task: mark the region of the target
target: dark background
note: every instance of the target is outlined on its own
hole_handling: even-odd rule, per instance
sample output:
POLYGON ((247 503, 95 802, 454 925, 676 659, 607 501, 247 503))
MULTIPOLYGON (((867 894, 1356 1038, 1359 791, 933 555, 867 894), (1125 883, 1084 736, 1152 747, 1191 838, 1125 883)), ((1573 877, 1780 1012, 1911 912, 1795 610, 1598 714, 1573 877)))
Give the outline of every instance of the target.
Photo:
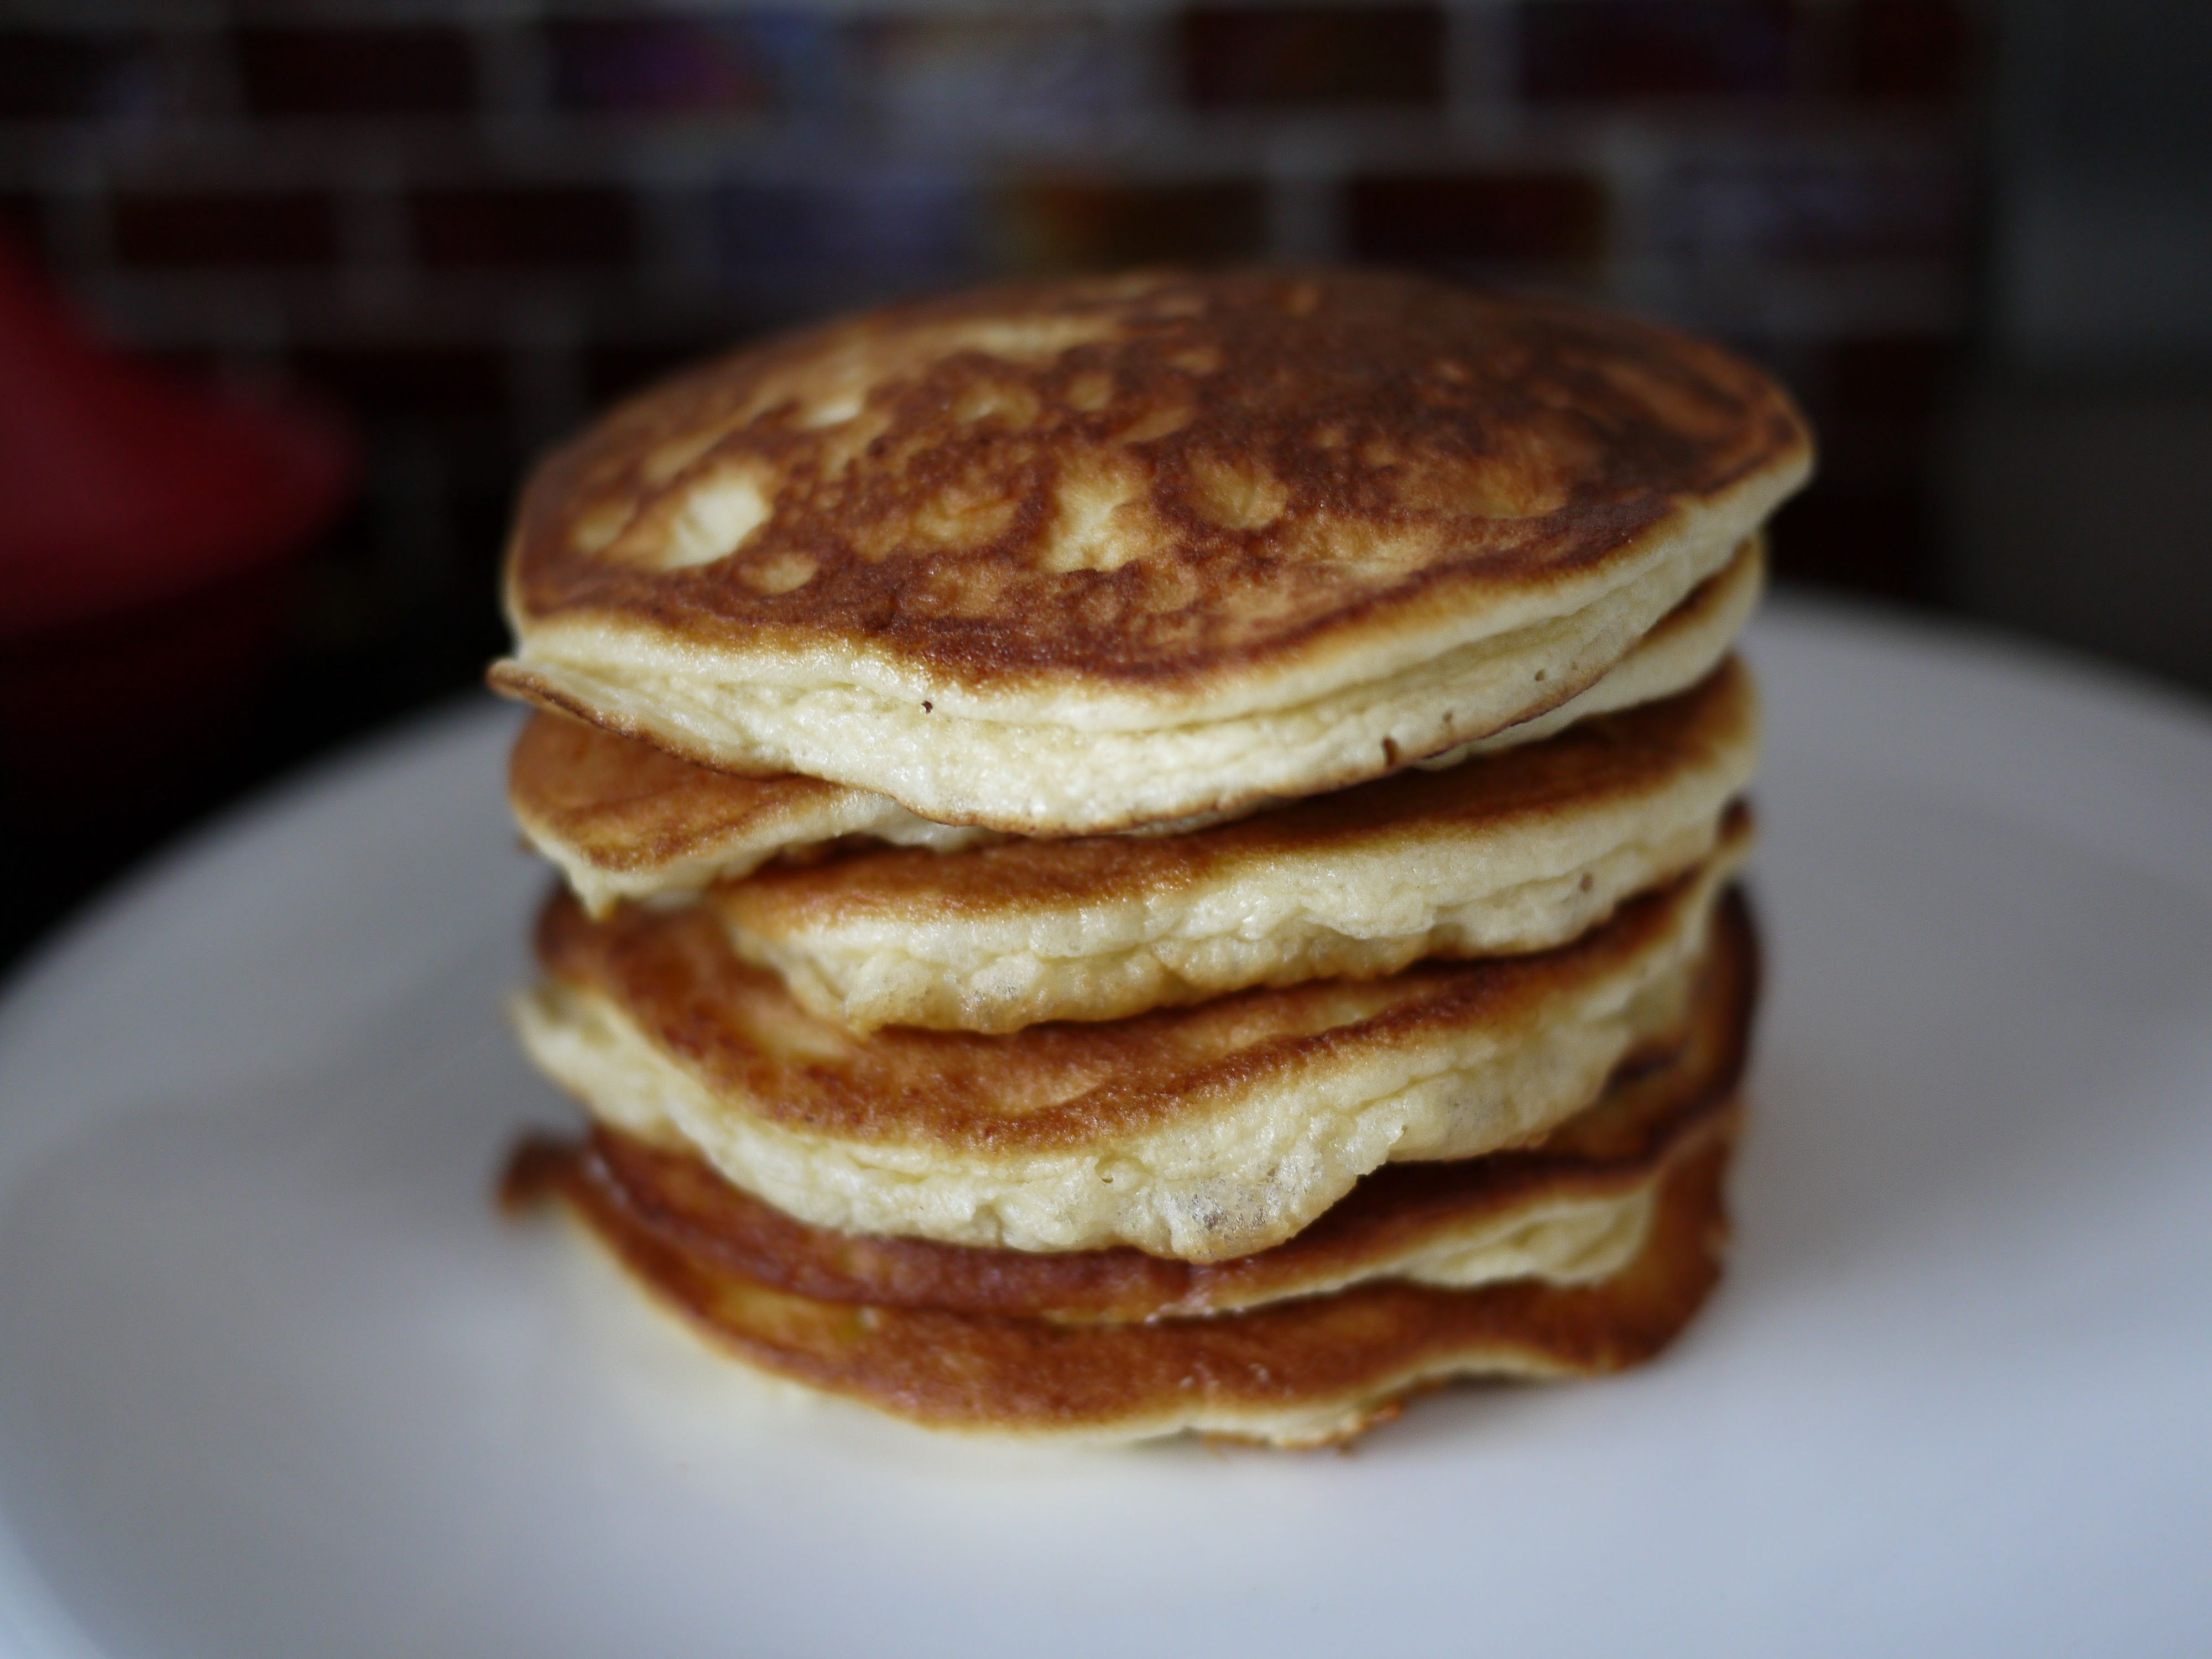
POLYGON ((1776 367, 1807 404, 1823 440, 1822 475, 1777 526, 1781 576, 2037 632, 2203 688, 2212 675, 2212 8, 2134 0, 1462 0, 1458 4, 622 3, 620 0, 10 0, 0 4, 0 224, 110 337, 178 371, 258 397, 314 393, 346 410, 362 445, 363 484, 331 531, 240 592, 235 584, 100 619, 96 630, 0 641, 0 688, 20 736, 125 652, 205 698, 119 696, 107 732, 0 754, 1 963, 122 866, 236 793, 316 752, 471 683, 503 642, 493 593, 504 519, 526 458, 605 402, 680 360, 830 309, 1006 271, 1059 271, 1161 260, 1363 258, 1594 297, 1720 334, 1776 367))

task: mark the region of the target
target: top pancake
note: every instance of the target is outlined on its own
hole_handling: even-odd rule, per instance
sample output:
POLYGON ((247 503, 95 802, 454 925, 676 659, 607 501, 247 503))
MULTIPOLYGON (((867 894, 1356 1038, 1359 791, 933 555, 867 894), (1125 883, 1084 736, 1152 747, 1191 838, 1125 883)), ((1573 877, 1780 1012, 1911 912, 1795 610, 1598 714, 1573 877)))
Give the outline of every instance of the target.
POLYGON ((1804 427, 1769 379, 1711 345, 1566 305, 1489 297, 1420 279, 1369 274, 1249 272, 1034 285, 951 297, 846 320, 735 356, 643 395, 545 462, 525 493, 507 573, 518 649, 494 683, 715 768, 799 772, 885 794, 925 818, 1032 835, 1115 829, 1354 782, 1538 715, 1591 684, 1735 549, 1808 469, 1804 427))

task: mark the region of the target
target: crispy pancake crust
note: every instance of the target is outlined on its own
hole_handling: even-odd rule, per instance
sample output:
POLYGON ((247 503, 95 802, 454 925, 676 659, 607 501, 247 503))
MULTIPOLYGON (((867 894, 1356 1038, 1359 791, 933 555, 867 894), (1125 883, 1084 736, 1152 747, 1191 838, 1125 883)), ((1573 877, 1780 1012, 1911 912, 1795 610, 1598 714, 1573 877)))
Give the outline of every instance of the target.
POLYGON ((746 776, 709 769, 567 716, 541 712, 526 722, 510 756, 508 795, 518 824, 532 844, 558 866, 592 915, 603 915, 618 901, 670 898, 692 895, 714 880, 738 879, 775 858, 817 856, 847 837, 948 850, 996 838, 994 831, 931 824, 882 795, 793 774, 746 776))
POLYGON ((1721 907, 1686 1042, 1670 1056, 1622 1068, 1600 1101, 1528 1149, 1443 1163, 1386 1165, 1294 1238, 1257 1255, 1205 1266, 1168 1261, 1129 1249, 1048 1253, 985 1249, 837 1232, 800 1224, 728 1184, 691 1150, 656 1146, 602 1125, 580 1139, 531 1136, 518 1147, 501 1184, 510 1209, 574 1184, 599 1188, 586 1203, 626 1212, 636 1226, 774 1289, 817 1300, 972 1314, 1116 1322, 1232 1311, 1386 1276, 1460 1285, 1527 1275, 1571 1283, 1609 1274, 1641 1248, 1651 1199, 1668 1167, 1703 1143, 1728 1109, 1741 1073, 1756 989, 1756 940, 1741 897, 1733 892, 1721 907))
POLYGON ((1725 805, 1748 783, 1756 755, 1756 708, 1748 674, 1733 661, 1696 690, 1670 701, 1586 721, 1548 740, 1432 772, 1413 769, 1384 780, 1183 835, 1012 842, 949 855, 928 850, 865 851, 805 868, 769 867, 709 895, 740 956, 775 970, 808 1011, 866 1030, 888 1024, 1000 1033, 1049 1019, 1115 1019, 1256 985, 1388 975, 1419 959, 1540 951, 1573 939, 1637 892, 1674 878, 1712 853, 1725 805))
POLYGON ((1407 1395, 1455 1377, 1559 1377, 1612 1372, 1652 1358, 1677 1336, 1717 1285, 1728 1227, 1723 1190, 1730 1140, 1723 1133, 1669 1167, 1642 1249, 1622 1270, 1591 1285, 1563 1286, 1527 1279, 1455 1291, 1385 1281, 1216 1316, 1126 1324, 1081 1323, 823 1301, 775 1289, 651 1223, 596 1182, 554 1176, 550 1190, 647 1291, 730 1354, 774 1374, 940 1431, 1125 1441, 1191 1431, 1295 1447, 1342 1443, 1395 1415, 1407 1395))
POLYGON ((1534 716, 1583 690, 1732 550, 1809 470, 1809 439, 1786 398, 1764 374, 1715 347, 1620 317, 1378 273, 1251 271, 1200 276, 1160 275, 986 290, 850 319, 744 352, 643 394, 544 462, 526 490, 510 550, 507 598, 519 647, 494 684, 715 766, 795 770, 887 793, 923 817, 1034 834, 1116 828, 1358 781, 1534 716))
POLYGON ((1119 1022, 1037 1025, 1003 1037, 889 1028, 866 1038, 805 1014, 775 977, 738 962, 710 917, 627 910, 593 924, 563 895, 544 914, 538 945, 547 979, 515 1012, 530 1055, 604 1121, 658 1137, 680 1133, 734 1182, 812 1224, 1033 1250, 1127 1245, 1196 1261, 1244 1255, 1289 1238, 1384 1160, 1461 1158, 1532 1139, 1594 1101, 1622 1058, 1683 1030, 1714 899, 1748 846, 1741 811, 1720 848, 1698 872, 1634 901, 1571 945, 1529 956, 1424 964, 1386 979, 1255 990, 1119 1022))
MULTIPOLYGON (((507 795, 517 822, 532 844, 558 866, 592 915, 603 916, 618 901, 679 899, 720 880, 737 880, 773 860, 811 862, 844 842, 926 847, 943 853, 1001 839, 998 832, 923 820, 886 796, 794 774, 743 775, 691 764, 647 744, 562 714, 541 711, 525 725, 510 758, 507 795)), ((1540 741, 1584 718, 1674 696, 1708 674, 1726 652, 1760 591, 1763 561, 1753 546, 1678 605, 1623 660, 1576 698, 1535 719, 1421 764, 1450 767, 1479 753, 1540 741)), ((1179 832, 1205 825, 1201 821, 1155 827, 1179 832)))

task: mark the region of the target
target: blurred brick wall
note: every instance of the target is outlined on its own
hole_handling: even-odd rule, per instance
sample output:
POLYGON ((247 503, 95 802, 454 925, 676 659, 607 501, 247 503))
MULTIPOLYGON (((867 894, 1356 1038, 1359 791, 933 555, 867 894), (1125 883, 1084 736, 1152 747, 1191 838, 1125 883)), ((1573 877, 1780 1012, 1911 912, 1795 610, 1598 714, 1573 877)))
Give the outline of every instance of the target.
POLYGON ((372 494, 322 567, 303 629, 328 652, 359 647, 418 690, 453 683, 497 641, 490 577, 515 472, 527 453, 610 397, 681 358, 825 309, 992 273, 1174 259, 1360 258, 1428 265, 1485 281, 1575 292, 1670 317, 1735 340, 1777 365, 1810 404, 1826 443, 1825 477, 1780 533, 1784 572, 1906 597, 1933 598, 1926 437, 1964 334, 1976 239, 1976 104, 1990 18, 1950 0, 1510 0, 1267 7, 1228 4, 647 6, 599 0, 13 0, 0 15, 0 215, 123 338, 225 375, 298 377, 352 405, 374 445, 372 494))

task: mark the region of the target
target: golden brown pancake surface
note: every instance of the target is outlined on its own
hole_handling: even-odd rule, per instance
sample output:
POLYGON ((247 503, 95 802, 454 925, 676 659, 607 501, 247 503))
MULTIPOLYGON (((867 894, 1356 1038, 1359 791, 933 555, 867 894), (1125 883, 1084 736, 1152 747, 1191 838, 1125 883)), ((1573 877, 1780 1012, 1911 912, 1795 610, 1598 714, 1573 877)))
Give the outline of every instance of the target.
POLYGON ((929 824, 884 798, 798 774, 744 775, 705 768, 571 717, 540 711, 525 724, 509 758, 509 801, 526 835, 558 862, 597 913, 618 896, 653 897, 695 890, 715 878, 737 878, 774 858, 817 856, 845 838, 951 848, 991 838, 989 833, 929 824))
POLYGON ((649 745, 561 715, 540 711, 526 722, 509 758, 509 797, 519 818, 574 850, 574 856, 595 866, 616 872, 678 863, 700 850, 748 837, 755 830, 810 815, 822 799, 847 792, 833 783, 790 774, 749 776, 702 769, 649 745))
POLYGON ((706 649, 763 645, 805 653, 836 644, 968 688, 1057 680, 1182 694, 1337 635, 1384 635, 1634 556, 1683 508, 1771 471, 1802 472, 1808 446, 1802 422, 1771 379, 1717 348, 1657 327, 1564 304, 1490 296, 1422 278, 1364 271, 1166 274, 993 289, 849 318, 738 353, 635 398, 544 463, 526 489, 512 547, 509 597, 519 629, 572 614, 631 617, 706 649))
POLYGON ((1394 1414, 1407 1395, 1455 1376, 1560 1376, 1609 1372, 1652 1358, 1678 1335, 1717 1283, 1727 1224, 1722 1188, 1730 1146, 1720 1136, 1669 1169, 1642 1250, 1620 1271, 1595 1285, 1564 1286, 1523 1279, 1455 1291, 1385 1281, 1222 1316, 1126 1324, 1082 1323, 823 1301, 775 1289, 659 1228, 566 1165, 545 1169, 543 1195, 558 1197, 646 1290, 729 1352, 770 1372, 939 1430, 1125 1440, 1189 1430, 1296 1446, 1344 1441, 1394 1414))

